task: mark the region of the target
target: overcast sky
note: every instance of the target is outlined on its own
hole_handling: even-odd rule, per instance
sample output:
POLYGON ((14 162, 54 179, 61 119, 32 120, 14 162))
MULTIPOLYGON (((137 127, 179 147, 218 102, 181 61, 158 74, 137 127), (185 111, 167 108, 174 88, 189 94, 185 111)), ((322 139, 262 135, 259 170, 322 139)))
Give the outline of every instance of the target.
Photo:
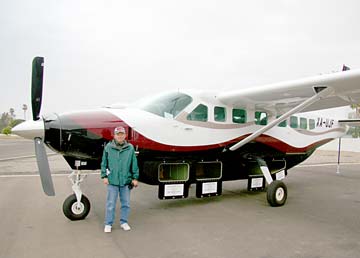
POLYGON ((182 88, 215 89, 220 90, 235 89, 316 75, 341 69, 343 63, 354 69, 360 68, 360 1, 334 0, 285 0, 281 1, 199 0, 143 0, 115 1, 67 0, 63 1, 47 0, 0 0, 0 112, 8 111, 10 107, 14 107, 18 118, 23 118, 22 104, 29 105, 28 118, 31 118, 30 89, 32 57, 45 56, 45 71, 42 114, 91 108, 119 102, 131 102, 146 95, 166 90, 182 88))

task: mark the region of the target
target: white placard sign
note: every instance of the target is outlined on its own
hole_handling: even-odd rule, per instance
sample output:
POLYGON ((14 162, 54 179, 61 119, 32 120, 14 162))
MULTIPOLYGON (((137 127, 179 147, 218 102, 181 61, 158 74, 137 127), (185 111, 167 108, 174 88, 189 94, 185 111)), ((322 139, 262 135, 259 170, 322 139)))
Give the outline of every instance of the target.
POLYGON ((285 171, 283 170, 277 173, 276 174, 276 180, 281 180, 285 178, 285 171))
POLYGON ((206 194, 215 193, 217 192, 217 182, 210 182, 206 183, 203 183, 202 186, 202 194, 206 194))
POLYGON ((166 184, 164 188, 164 195, 165 197, 170 196, 182 196, 184 193, 184 184, 166 184))
POLYGON ((251 188, 259 188, 263 187, 263 178, 261 177, 259 178, 252 178, 251 181, 251 188))

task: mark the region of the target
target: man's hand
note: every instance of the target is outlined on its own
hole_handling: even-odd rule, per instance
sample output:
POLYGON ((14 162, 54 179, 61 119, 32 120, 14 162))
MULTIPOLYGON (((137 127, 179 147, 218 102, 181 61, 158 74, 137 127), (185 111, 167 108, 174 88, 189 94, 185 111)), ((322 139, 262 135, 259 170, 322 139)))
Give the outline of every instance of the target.
POLYGON ((133 187, 137 187, 138 185, 138 180, 134 179, 133 178, 132 183, 133 187))
POLYGON ((103 178, 103 183, 106 185, 110 184, 109 183, 108 178, 103 178))

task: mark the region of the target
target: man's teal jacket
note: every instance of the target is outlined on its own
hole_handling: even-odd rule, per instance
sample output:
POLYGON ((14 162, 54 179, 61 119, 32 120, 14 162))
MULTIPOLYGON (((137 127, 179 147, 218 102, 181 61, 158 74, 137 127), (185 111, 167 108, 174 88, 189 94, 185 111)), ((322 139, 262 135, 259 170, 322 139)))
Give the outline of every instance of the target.
POLYGON ((134 179, 138 180, 139 176, 139 170, 135 153, 133 145, 127 142, 122 145, 117 145, 114 139, 105 146, 103 153, 101 165, 101 178, 108 178, 109 184, 119 186, 130 185, 132 180, 134 179))

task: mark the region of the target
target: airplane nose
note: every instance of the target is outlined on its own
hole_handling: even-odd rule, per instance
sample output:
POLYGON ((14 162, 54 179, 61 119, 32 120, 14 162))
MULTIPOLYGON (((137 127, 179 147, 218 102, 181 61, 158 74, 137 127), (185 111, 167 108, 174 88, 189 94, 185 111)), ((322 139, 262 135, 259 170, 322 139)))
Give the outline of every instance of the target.
POLYGON ((31 139, 31 140, 37 137, 44 139, 44 135, 45 129, 43 120, 39 120, 35 121, 30 120, 22 123, 12 128, 12 133, 27 139, 31 139))

